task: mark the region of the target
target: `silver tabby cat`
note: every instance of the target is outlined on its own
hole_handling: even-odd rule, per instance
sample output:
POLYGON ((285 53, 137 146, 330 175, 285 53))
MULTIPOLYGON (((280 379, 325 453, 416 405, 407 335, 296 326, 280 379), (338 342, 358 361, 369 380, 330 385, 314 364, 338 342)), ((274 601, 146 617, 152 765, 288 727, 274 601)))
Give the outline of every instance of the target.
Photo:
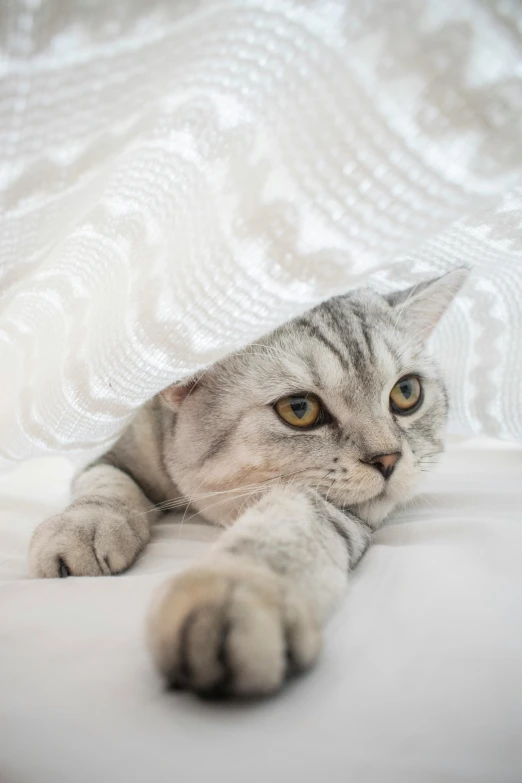
POLYGON ((396 505, 410 498, 424 469, 428 469, 443 448, 442 433, 447 411, 446 392, 436 367, 425 348, 426 339, 464 281, 468 270, 458 269, 443 277, 385 297, 366 289, 331 299, 190 380, 173 385, 144 406, 113 448, 75 478, 73 501, 65 511, 38 526, 30 546, 30 572, 38 577, 115 575, 132 565, 150 538, 150 524, 159 518, 162 504, 186 503, 226 529, 203 562, 167 583, 155 602, 149 623, 150 644, 155 662, 168 683, 204 694, 259 695, 277 691, 290 671, 306 670, 317 658, 321 643, 321 626, 343 594, 349 574, 371 543, 373 534, 396 505))

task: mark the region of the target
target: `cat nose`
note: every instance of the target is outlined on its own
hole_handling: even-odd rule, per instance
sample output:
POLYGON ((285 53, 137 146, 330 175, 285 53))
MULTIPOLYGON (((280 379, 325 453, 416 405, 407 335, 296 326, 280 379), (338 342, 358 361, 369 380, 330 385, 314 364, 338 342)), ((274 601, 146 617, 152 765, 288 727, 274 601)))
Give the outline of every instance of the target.
POLYGON ((398 461, 401 456, 401 451, 387 454, 379 454, 371 457, 363 461, 377 469, 385 479, 388 479, 392 474, 398 461))

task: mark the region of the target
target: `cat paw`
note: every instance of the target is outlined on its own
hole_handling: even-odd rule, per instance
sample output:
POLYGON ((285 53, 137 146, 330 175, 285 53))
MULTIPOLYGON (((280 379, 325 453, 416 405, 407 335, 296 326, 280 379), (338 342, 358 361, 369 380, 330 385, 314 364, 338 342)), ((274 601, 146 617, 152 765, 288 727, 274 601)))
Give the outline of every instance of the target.
POLYGON ((71 576, 100 576, 120 573, 132 565, 150 537, 148 523, 143 519, 132 519, 132 527, 129 518, 129 513, 124 509, 116 509, 110 504, 92 500, 73 503, 66 511, 47 520, 37 527, 31 541, 29 551, 29 569, 32 577, 47 578, 71 576))
POLYGON ((169 686, 189 689, 206 696, 261 696, 276 693, 290 673, 306 670, 316 661, 321 645, 320 631, 312 609, 286 580, 263 568, 248 564, 227 563, 193 569, 177 577, 162 589, 149 619, 149 642, 156 665, 169 686))

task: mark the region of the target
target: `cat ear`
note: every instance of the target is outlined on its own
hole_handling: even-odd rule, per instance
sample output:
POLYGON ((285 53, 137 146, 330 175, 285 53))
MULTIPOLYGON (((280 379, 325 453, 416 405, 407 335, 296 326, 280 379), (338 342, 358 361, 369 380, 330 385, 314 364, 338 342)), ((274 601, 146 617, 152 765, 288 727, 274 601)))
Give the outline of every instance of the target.
POLYGON ((177 411, 187 396, 194 390, 204 371, 200 371, 194 375, 176 382, 160 392, 161 396, 166 403, 173 411, 177 411))
POLYGON ((426 339, 431 333, 467 278, 470 270, 464 267, 460 267, 440 277, 417 284, 405 290, 390 293, 385 297, 397 314, 397 323, 422 334, 422 339, 426 339))

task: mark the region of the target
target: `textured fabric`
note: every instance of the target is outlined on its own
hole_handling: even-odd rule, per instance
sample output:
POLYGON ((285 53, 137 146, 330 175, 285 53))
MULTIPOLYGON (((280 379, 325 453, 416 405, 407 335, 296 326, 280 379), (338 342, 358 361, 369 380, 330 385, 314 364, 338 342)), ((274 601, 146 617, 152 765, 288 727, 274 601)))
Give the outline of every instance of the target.
POLYGON ((512 444, 467 442, 450 448, 437 472, 429 475, 421 497, 382 531, 353 574, 346 601, 327 627, 322 659, 313 672, 286 688, 278 698, 250 705, 222 705, 205 702, 183 693, 166 693, 154 673, 143 643, 144 616, 155 588, 170 574, 187 567, 204 552, 217 529, 189 523, 155 525, 152 542, 134 568, 118 577, 27 580, 26 549, 32 527, 63 505, 71 469, 63 458, 46 458, 21 466, 0 481, 0 778, 3 783, 154 783, 215 780, 233 783, 348 783, 520 783, 522 775, 520 728, 522 721, 522 647, 520 555, 522 547, 522 447, 512 444))
POLYGON ((297 1, 137 0, 119 3, 5 0, 0 13, 0 194, 2 205, 0 228, 0 453, 3 463, 58 450, 83 459, 106 445, 128 421, 136 407, 168 383, 226 354, 327 296, 368 280, 386 291, 464 262, 476 269, 467 289, 434 339, 434 349, 446 369, 454 402, 453 427, 514 438, 522 435, 521 245, 522 201, 522 14, 518 0, 407 0, 297 1))

